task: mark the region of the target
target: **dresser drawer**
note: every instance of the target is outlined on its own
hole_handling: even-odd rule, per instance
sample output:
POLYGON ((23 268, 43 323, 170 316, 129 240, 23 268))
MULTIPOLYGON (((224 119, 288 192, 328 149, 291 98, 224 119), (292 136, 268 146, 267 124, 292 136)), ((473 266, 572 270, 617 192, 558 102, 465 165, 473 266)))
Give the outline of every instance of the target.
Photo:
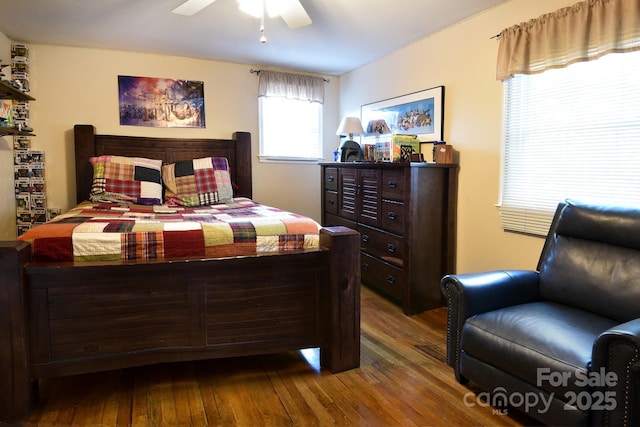
POLYGON ((324 178, 323 176, 325 190, 337 191, 338 187, 338 172, 337 168, 332 167, 328 167, 324 169, 324 178))
POLYGON ((375 288, 396 299, 401 302, 403 296, 404 278, 404 271, 401 269, 386 263, 365 253, 361 253, 361 278, 363 283, 368 286, 375 288))
POLYGON ((337 192, 331 191, 325 191, 324 208, 325 212, 332 214, 337 215, 338 211, 338 197, 337 192))
POLYGON ((403 238, 395 235, 362 225, 359 225, 358 230, 361 235, 361 250, 371 255, 393 264, 399 267, 403 267, 404 261, 404 245, 403 238))
POLYGON ((387 200, 383 200, 382 205, 382 213, 381 217, 382 223, 382 228, 387 231, 402 235, 404 232, 404 220, 405 222, 404 214, 405 208, 404 204, 387 200))
POLYGON ((382 173, 382 199, 390 199, 396 201, 405 202, 404 170, 384 170, 382 173))

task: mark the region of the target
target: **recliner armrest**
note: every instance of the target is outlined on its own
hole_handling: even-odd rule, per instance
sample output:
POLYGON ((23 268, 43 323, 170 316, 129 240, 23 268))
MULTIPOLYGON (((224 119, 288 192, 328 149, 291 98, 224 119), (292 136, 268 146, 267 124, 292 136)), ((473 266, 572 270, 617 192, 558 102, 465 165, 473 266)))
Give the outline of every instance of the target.
POLYGON ((441 283, 442 291, 447 301, 448 309, 447 342, 447 362, 449 366, 453 367, 457 380, 462 383, 467 381, 461 377, 459 370, 460 342, 462 328, 466 319, 476 314, 482 313, 513 305, 539 300, 539 272, 530 270, 503 270, 487 272, 453 275, 447 275, 442 278, 441 283))
POLYGON ((615 373, 615 381, 600 385, 597 390, 614 396, 616 401, 616 408, 605 411, 593 411, 592 416, 599 420, 598 425, 615 425, 640 425, 640 408, 637 404, 640 399, 640 318, 624 323, 611 328, 601 334, 594 342, 591 372, 611 374, 615 373))
POLYGON ((494 310, 505 307, 539 300, 539 272, 530 270, 503 270, 487 272, 444 276, 441 281, 442 290, 448 302, 456 302, 458 307, 462 309, 459 314, 465 319, 473 315, 494 310))

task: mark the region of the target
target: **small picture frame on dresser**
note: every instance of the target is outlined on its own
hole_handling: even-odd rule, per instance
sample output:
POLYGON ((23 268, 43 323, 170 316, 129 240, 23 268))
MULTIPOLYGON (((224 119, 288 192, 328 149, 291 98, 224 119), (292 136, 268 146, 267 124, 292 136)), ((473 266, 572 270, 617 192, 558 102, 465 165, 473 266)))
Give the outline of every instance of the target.
POLYGON ((443 144, 434 145, 434 159, 435 163, 444 164, 449 164, 453 163, 453 149, 451 145, 443 144))

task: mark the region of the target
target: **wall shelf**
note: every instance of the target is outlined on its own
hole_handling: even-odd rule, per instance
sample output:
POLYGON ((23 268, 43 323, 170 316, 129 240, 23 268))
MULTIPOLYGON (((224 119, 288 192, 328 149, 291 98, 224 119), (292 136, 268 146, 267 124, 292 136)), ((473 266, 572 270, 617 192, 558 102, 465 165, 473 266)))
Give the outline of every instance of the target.
POLYGON ((16 136, 35 136, 35 134, 29 132, 21 131, 18 130, 13 128, 0 126, 0 137, 3 136, 9 135, 16 136))
POLYGON ((35 98, 34 98, 20 90, 15 88, 11 85, 4 81, 0 81, 0 99, 12 99, 20 101, 35 101, 35 98))

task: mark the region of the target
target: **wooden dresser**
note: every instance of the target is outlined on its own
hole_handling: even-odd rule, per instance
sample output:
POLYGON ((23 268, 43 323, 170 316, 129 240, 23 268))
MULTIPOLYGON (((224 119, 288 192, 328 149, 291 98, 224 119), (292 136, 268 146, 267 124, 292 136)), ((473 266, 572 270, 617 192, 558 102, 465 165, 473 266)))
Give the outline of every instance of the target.
POLYGON ((450 164, 411 163, 322 163, 321 167, 322 179, 322 222, 324 226, 342 225, 357 230, 361 235, 361 264, 363 284, 379 291, 402 306, 403 312, 409 315, 444 305, 440 289, 440 280, 443 275, 455 272, 456 215, 458 166, 450 164))

